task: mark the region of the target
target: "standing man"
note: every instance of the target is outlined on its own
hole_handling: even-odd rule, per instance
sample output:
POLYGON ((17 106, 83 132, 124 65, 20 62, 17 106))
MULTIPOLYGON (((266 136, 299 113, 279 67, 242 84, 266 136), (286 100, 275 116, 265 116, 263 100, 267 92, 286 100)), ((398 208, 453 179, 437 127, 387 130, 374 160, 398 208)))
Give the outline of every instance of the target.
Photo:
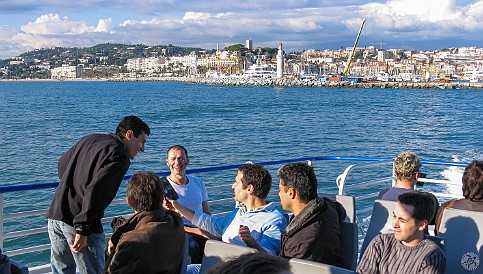
POLYGON ((291 220, 286 229, 282 234, 280 255, 287 258, 295 258, 308 260, 332 265, 341 267, 345 267, 345 263, 342 255, 341 232, 341 224, 346 217, 346 213, 343 207, 338 203, 325 198, 318 197, 317 190, 317 180, 313 168, 306 163, 301 162, 299 163, 291 163, 284 166, 279 170, 278 175, 280 177, 279 190, 279 195, 283 209, 293 213, 291 220))
POLYGON ((105 209, 115 196, 124 176, 130 165, 130 160, 134 159, 139 152, 144 152, 144 146, 150 132, 149 126, 139 118, 135 116, 125 116, 117 127, 116 134, 92 134, 84 137, 61 157, 58 164, 58 170, 60 182, 46 216, 48 220, 48 230, 51 243, 51 264, 53 273, 76 273, 76 269, 82 273, 102 273, 105 261, 105 238, 101 221, 105 209))
POLYGON ((126 198, 128 205, 134 209, 135 213, 130 219, 116 228, 109 242, 108 252, 109 256, 105 268, 105 273, 113 274, 118 273, 132 273, 155 274, 159 273, 174 274, 180 273, 183 258, 185 233, 183 227, 183 222, 179 214, 169 210, 165 210, 162 205, 163 193, 163 186, 159 177, 152 172, 136 172, 129 180, 127 185, 126 198))
POLYGON ((446 258, 442 250, 432 241, 426 238, 424 232, 428 224, 436 209, 433 198, 427 193, 415 191, 399 195, 393 214, 394 218, 393 225, 394 233, 380 234, 373 239, 366 250, 357 268, 357 272, 361 274, 368 273, 372 274, 383 273, 421 273, 444 274, 446 267, 446 258))
MULTIPOLYGON (((174 145, 167 150, 166 163, 172 173, 167 177, 161 179, 166 179, 176 192, 178 196, 177 202, 183 206, 193 211, 199 211, 210 215, 207 192, 204 182, 198 177, 186 175, 186 170, 190 160, 186 148, 180 145, 174 145)), ((189 241, 189 253, 192 263, 201 263, 204 248, 206 240, 211 235, 208 235, 191 223, 191 221, 183 217, 184 220, 185 230, 190 238, 189 241)), ((170 208, 169 203, 165 203, 169 209, 170 208)))

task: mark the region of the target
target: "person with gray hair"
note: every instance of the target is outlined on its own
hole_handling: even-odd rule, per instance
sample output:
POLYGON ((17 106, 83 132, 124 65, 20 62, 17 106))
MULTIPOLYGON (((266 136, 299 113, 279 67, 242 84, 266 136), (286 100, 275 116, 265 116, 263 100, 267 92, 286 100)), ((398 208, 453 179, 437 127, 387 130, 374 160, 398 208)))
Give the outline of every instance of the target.
POLYGON ((385 200, 393 201, 397 201, 397 197, 401 194, 413 191, 418 179, 420 175, 420 169, 422 165, 418 157, 415 153, 406 151, 401 153, 396 158, 394 162, 394 174, 396 178, 396 184, 389 188, 382 190, 378 195, 378 199, 385 200))

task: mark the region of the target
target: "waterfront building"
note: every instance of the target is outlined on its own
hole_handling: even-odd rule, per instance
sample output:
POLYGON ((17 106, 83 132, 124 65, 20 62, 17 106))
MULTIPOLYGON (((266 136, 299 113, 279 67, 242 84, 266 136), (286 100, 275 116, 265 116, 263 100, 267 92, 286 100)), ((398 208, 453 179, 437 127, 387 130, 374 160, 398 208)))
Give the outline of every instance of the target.
POLYGON ((72 79, 81 78, 83 74, 83 65, 73 66, 71 66, 67 64, 64 64, 60 67, 59 67, 51 69, 51 79, 72 79))

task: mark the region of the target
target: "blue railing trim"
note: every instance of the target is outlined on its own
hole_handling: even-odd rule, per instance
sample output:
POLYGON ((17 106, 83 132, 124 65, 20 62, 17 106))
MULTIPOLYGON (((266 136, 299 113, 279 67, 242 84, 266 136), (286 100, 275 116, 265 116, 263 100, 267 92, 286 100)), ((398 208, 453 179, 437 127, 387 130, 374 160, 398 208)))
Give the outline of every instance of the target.
MULTIPOLYGON (((253 163, 266 166, 286 163, 307 161, 314 160, 323 160, 366 161, 391 161, 394 159, 390 158, 364 157, 344 156, 313 156, 311 157, 307 157, 279 160, 260 162, 255 162, 253 163)), ((27 190, 32 190, 50 188, 54 188, 58 186, 59 182, 49 182, 45 183, 39 183, 4 186, 0 186, 0 194, 3 193, 27 190)), ((191 169, 187 170, 187 174, 196 173, 225 170, 237 168, 245 163, 237 164, 219 166, 191 169)), ((458 166, 463 167, 467 166, 470 162, 448 162, 436 160, 420 160, 424 164, 431 164, 447 166, 458 166)), ((170 174, 170 172, 156 172, 157 175, 162 176, 166 176, 170 174)), ((122 180, 127 180, 133 175, 126 175, 122 180)))

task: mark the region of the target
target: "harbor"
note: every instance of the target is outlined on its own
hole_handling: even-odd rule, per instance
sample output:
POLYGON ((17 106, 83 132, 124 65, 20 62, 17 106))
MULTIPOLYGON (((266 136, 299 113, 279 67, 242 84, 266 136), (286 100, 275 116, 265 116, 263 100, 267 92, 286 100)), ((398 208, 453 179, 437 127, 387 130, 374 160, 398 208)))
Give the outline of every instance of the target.
POLYGON ((138 77, 134 78, 110 78, 105 80, 115 82, 147 82, 151 81, 170 82, 177 82, 198 84, 211 85, 234 86, 288 87, 302 87, 325 88, 376 88, 399 89, 476 89, 480 90, 483 89, 483 83, 477 82, 452 82, 448 83, 426 82, 386 82, 382 81, 372 82, 333 81, 321 81, 317 79, 296 79, 284 78, 280 79, 276 78, 255 78, 233 77, 138 77))

